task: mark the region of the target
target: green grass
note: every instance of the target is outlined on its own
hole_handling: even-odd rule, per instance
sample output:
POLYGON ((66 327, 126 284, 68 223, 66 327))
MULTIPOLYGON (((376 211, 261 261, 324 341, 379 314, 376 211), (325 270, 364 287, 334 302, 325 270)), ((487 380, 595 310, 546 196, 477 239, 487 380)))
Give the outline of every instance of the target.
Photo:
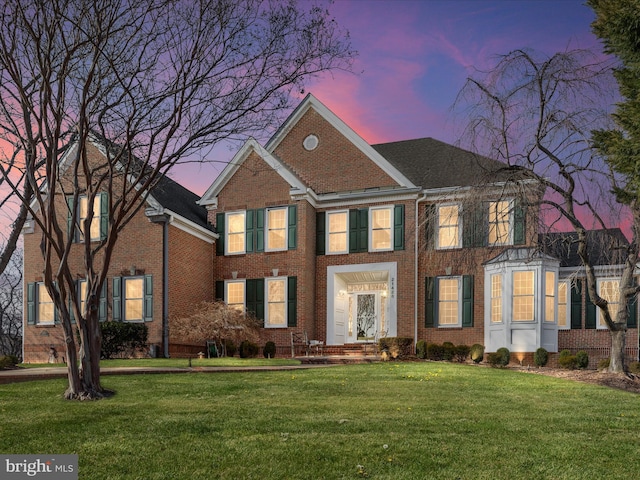
MULTIPOLYGON (((244 359, 237 357, 220 357, 222 358, 201 359, 195 358, 191 359, 191 367, 198 367, 206 366, 217 367, 259 366, 270 366, 299 365, 301 361, 294 359, 281 359, 250 358, 244 359)), ((172 358, 166 359, 162 358, 156 359, 149 358, 145 359, 124 359, 102 360, 100 364, 103 367, 168 367, 185 368, 189 366, 189 359, 183 358, 172 358)), ((54 364, 48 363, 39 364, 33 363, 28 364, 20 364, 19 366, 23 368, 39 368, 64 367, 65 365, 61 363, 54 364)))
POLYGON ((78 453, 82 479, 340 479, 363 478, 388 479, 634 479, 640 467, 640 397, 629 393, 576 382, 513 371, 449 364, 412 362, 344 366, 321 369, 251 373, 113 376, 103 376, 103 385, 118 392, 114 397, 96 402, 79 403, 63 401, 64 380, 54 380, 5 385, 0 390, 0 438, 4 439, 3 453, 78 453))

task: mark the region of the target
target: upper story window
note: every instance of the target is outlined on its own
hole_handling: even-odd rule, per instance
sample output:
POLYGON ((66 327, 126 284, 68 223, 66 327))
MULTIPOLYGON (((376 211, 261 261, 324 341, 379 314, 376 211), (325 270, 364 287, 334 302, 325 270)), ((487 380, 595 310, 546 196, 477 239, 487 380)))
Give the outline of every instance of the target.
POLYGON ((529 270, 527 271, 513 271, 513 288, 512 297, 513 301, 512 318, 513 322, 524 321, 534 321, 534 296, 535 290, 534 275, 534 271, 529 270))
POLYGON ((67 197, 68 209, 68 230, 69 234, 74 236, 72 241, 76 242, 83 241, 86 233, 91 241, 100 241, 105 239, 107 235, 108 223, 108 195, 105 193, 99 193, 94 198, 91 203, 88 196, 84 195, 78 197, 76 224, 75 229, 71 223, 74 208, 73 201, 73 197, 67 197), (85 221, 91 215, 92 215, 89 227, 85 232, 85 221))
POLYGON ((348 211, 339 211, 337 212, 327 212, 327 229, 328 243, 327 254, 333 254, 348 253, 348 211))
POLYGON ((370 209, 371 224, 370 235, 370 251, 378 251, 391 250, 393 247, 393 226, 392 222, 393 212, 393 207, 377 207, 370 209))
POLYGON ((227 227, 226 234, 226 254, 238 254, 245 253, 245 211, 239 212, 227 213, 226 218, 226 223, 227 227))
POLYGON ((437 247, 443 249, 452 248, 456 248, 460 246, 460 224, 459 205, 444 205, 437 208, 437 225, 438 229, 437 236, 437 247))
POLYGON ((287 246, 287 207, 282 208, 277 208, 267 209, 266 222, 266 250, 271 251, 286 250, 287 246))
MULTIPOLYGON (((607 301, 610 315, 613 320, 615 320, 618 311, 620 307, 620 301, 619 280, 611 279, 598 279, 597 283, 599 296, 607 301)), ((608 328, 606 324, 602 310, 598 308, 598 316, 597 329, 604 329, 608 328)))
POLYGON ((489 245, 503 245, 510 244, 511 220, 510 222, 511 212, 511 201, 497 201, 495 202, 489 202, 488 225, 489 229, 488 236, 488 241, 489 245))

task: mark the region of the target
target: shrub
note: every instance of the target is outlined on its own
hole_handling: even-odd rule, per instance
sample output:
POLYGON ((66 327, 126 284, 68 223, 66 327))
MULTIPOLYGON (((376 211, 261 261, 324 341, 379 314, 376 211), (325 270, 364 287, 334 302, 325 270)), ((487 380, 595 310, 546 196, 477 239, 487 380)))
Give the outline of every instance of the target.
POLYGON ((497 353, 501 356, 500 363, 501 366, 506 366, 509 364, 510 358, 510 353, 509 349, 505 347, 502 347, 498 349, 496 353, 497 353))
POLYGON ((230 357, 234 356, 237 350, 237 348, 233 340, 227 339, 223 341, 224 349, 226 356, 230 357))
POLYGON ((379 347, 380 351, 387 351, 390 357, 394 359, 401 358, 406 358, 412 355, 413 339, 409 337, 387 337, 379 339, 379 347))
POLYGON ((640 362, 636 361, 635 362, 631 362, 629 366, 629 372, 635 374, 640 374, 640 362))
POLYGON ((567 354, 563 355, 561 351, 560 357, 559 355, 558 363, 560 367, 571 370, 575 369, 577 366, 577 359, 575 355, 567 354))
POLYGON ((416 356, 421 359, 425 359, 427 355, 427 342, 424 340, 419 340, 416 345, 416 356))
POLYGON ((454 350, 454 356, 456 361, 462 363, 466 361, 468 356, 469 356, 470 351, 470 347, 466 345, 457 345, 454 350))
POLYGON ((433 343, 429 343, 427 346, 427 359, 435 361, 439 361, 443 359, 444 349, 442 345, 437 344, 433 343))
POLYGON ((146 324, 109 321, 100 323, 102 335, 101 358, 108 359, 124 354, 126 356, 132 356, 135 352, 143 349, 147 347, 148 331, 146 324))
POLYGON ((588 368, 589 362, 589 357, 587 353, 583 350, 581 350, 576 353, 576 364, 578 369, 584 369, 588 368))
POLYGON ((549 356, 547 350, 541 347, 542 348, 538 348, 534 354, 534 364, 539 367, 543 367, 547 365, 549 356))
POLYGON ((610 364, 610 359, 608 358, 604 358, 599 361, 597 366, 598 370, 604 370, 609 368, 610 364))
POLYGON ((500 361, 501 363, 502 356, 496 352, 491 352, 487 354, 487 363, 492 367, 496 367, 500 366, 500 361))
POLYGON ((452 360, 454 356, 455 350, 454 344, 451 342, 443 342, 442 346, 443 348, 443 360, 447 361, 451 361, 452 360))
POLYGON ((19 361, 17 357, 12 355, 8 355, 4 356, 0 356, 0 370, 14 367, 16 365, 20 362, 19 361))
POLYGON ((470 349, 470 356, 473 362, 475 363, 479 363, 483 360, 484 354, 484 346, 476 343, 477 344, 472 345, 470 349))
POLYGON ((272 341, 268 341, 263 348, 263 354, 265 358, 275 358, 276 352, 276 344, 272 341))
POLYGON ((241 358, 252 358, 256 357, 259 351, 258 345, 248 340, 241 341, 239 348, 239 354, 241 358))

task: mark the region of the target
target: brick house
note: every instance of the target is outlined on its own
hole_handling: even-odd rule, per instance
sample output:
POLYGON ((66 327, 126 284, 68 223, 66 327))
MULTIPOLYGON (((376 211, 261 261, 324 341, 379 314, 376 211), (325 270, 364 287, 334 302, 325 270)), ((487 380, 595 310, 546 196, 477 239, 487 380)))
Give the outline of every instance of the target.
MULTIPOLYGON (((274 341, 282 354, 290 345, 293 332, 325 343, 327 351, 337 352, 364 346, 383 336, 404 337, 436 343, 483 344, 488 352, 507 346, 516 361, 531 361, 532 353, 541 346, 550 351, 586 349, 595 360, 608 356, 609 337, 586 298, 580 264, 571 248, 571 234, 539 235, 538 211, 526 202, 541 192, 525 181, 508 183, 501 163, 430 138, 370 145, 312 95, 308 95, 264 146, 252 138, 245 143, 200 199, 166 178, 164 187, 153 191, 147 207, 123 233, 110 272, 115 286, 130 276, 141 279, 153 275, 154 307, 150 317, 151 343, 165 346, 169 317, 186 314, 194 304, 214 298, 252 310, 264 323, 260 341, 274 341), (214 224, 216 235, 207 226, 214 224)), ((29 359, 39 358, 55 335, 61 336, 53 321, 41 322, 25 321, 25 353, 29 359)), ((25 234, 25 289, 37 289, 39 265, 35 255, 27 255, 38 248, 39 235, 25 234)), ((620 259, 598 257, 599 287, 610 296, 617 288, 613 274, 620 269, 620 259)), ((639 356, 635 309, 627 338, 630 360, 639 356)), ((627 241, 619 230, 592 234, 609 238, 601 249, 602 253, 627 241)), ((107 318, 129 320, 113 316, 113 291, 106 294, 107 318)))
MULTIPOLYGON (((169 354, 168 329, 169 318, 174 315, 187 313, 197 304, 214 296, 211 275, 213 268, 213 244, 216 236, 207 224, 206 211, 195 203, 199 197, 167 177, 163 177, 152 190, 144 205, 121 232, 114 251, 100 302, 100 320, 145 322, 149 330, 149 341, 155 355, 169 354)), ((30 220, 24 230, 24 325, 23 358, 25 362, 48 362, 51 347, 64 356, 63 330, 58 322, 51 300, 42 283, 43 262, 40 252, 41 232, 36 222, 30 220)), ((91 236, 100 241, 107 220, 104 211, 100 206, 106 203, 104 192, 94 206, 94 216, 91 236)), ((87 148, 89 161, 100 162, 105 155, 105 143, 93 136, 87 148)), ((81 244, 74 245, 68 261, 77 266, 79 293, 83 288, 81 244)), ((62 215, 69 215, 67 199, 62 195, 58 204, 62 215)), ((75 145, 71 144, 60 161, 64 166, 66 155, 72 155, 75 145)), ((84 200, 80 197, 80 209, 84 200)))

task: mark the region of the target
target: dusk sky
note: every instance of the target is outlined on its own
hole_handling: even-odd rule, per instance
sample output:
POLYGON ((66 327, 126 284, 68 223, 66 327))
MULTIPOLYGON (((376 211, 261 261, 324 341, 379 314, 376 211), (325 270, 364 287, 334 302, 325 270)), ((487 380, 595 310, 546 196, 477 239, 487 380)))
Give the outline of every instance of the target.
MULTIPOLYGON (((590 24, 594 17, 593 11, 580 0, 336 0, 330 9, 339 24, 350 32, 353 47, 359 53, 352 72, 333 72, 309 83, 307 89, 343 120, 370 144, 424 137, 431 137, 450 143, 456 143, 462 125, 455 122, 450 110, 467 77, 477 69, 488 69, 494 62, 495 56, 519 48, 529 48, 547 54, 574 48, 591 48, 601 51, 599 40, 591 33, 590 24)), ((207 165, 178 165, 171 176, 198 194, 204 193, 226 162, 231 159, 236 149, 227 147, 217 148, 207 157, 215 162, 207 165)))

